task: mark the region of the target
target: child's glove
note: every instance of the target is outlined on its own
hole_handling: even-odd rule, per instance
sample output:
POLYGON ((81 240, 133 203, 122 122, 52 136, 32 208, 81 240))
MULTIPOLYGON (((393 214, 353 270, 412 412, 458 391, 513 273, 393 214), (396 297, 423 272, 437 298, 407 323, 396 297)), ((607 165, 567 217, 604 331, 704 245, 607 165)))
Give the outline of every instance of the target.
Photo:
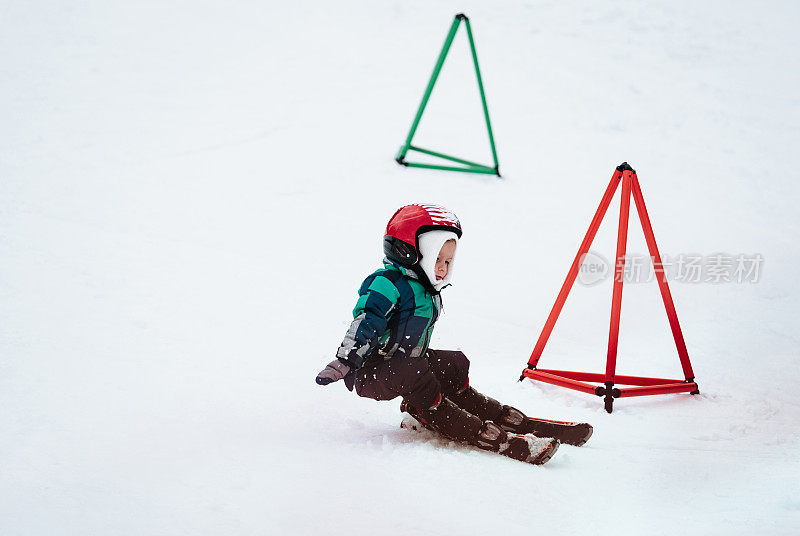
MULTIPOLYGON (((346 377, 351 370, 351 367, 336 358, 335 360, 328 364, 316 377, 316 383, 320 385, 327 385, 333 382, 338 381, 346 377)), ((348 386, 348 388, 352 390, 352 387, 348 386)))

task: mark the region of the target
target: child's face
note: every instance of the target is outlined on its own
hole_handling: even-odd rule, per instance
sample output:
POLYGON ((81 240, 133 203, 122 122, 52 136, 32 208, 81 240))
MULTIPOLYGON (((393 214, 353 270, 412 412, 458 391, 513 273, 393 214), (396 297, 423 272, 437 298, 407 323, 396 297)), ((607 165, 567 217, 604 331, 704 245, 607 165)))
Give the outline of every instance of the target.
POLYGON ((435 275, 437 280, 442 280, 447 276, 456 248, 456 240, 447 240, 442 247, 437 258, 434 270, 435 275))

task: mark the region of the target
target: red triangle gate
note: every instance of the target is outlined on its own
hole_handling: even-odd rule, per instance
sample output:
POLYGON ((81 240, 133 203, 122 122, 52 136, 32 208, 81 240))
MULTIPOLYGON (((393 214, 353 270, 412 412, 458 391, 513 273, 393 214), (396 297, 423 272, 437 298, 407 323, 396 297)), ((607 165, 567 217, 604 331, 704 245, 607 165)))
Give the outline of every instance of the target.
POLYGON ((525 369, 519 379, 528 378, 605 397, 605 410, 612 413, 614 398, 686 392, 693 394, 699 393, 665 273, 635 170, 625 162, 617 167, 608 186, 553 306, 525 369), (606 367, 605 374, 546 369, 537 369, 538 362, 579 271, 620 182, 622 186, 618 234, 606 367), (631 195, 633 197, 653 264, 657 280, 684 374, 685 380, 616 375, 616 368, 620 315, 631 195), (586 382, 601 382, 603 385, 593 385, 586 382), (617 388, 617 384, 633 387, 617 388))

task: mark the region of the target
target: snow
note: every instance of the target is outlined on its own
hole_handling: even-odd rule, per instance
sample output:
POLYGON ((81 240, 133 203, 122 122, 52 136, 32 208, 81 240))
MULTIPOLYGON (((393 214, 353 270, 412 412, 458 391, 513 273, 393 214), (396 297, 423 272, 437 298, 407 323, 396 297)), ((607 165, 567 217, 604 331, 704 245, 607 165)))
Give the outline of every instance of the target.
MULTIPOLYGON (((613 529, 618 533, 795 534, 800 530, 800 498, 797 294, 800 90, 799 7, 787 2, 504 2, 344 2, 16 2, 3 6, 0 165, 0 534, 391 534, 572 533, 613 529), (464 226, 455 285, 444 291, 445 315, 437 326, 434 347, 461 349, 472 359, 472 385, 535 416, 592 422, 595 436, 582 448, 563 446, 547 466, 535 467, 400 429, 399 400, 381 403, 355 397, 340 384, 318 387, 313 377, 332 357, 345 332, 360 280, 380 265, 380 235, 393 210, 409 202, 439 203, 456 212, 464 226), (671 284, 701 394, 620 399, 609 416, 597 397, 518 379, 614 167, 626 159, 637 169, 660 249, 665 255, 762 254, 762 275, 756 283, 671 284), (503 178, 401 168, 392 159, 405 136, 452 17, 461 10, 471 17, 503 178)), ((457 36, 414 143, 488 164, 491 159, 463 27, 457 36)), ((626 285, 623 301, 618 374, 682 377, 656 285, 626 285)), ((611 287, 607 281, 595 286, 575 286, 542 358, 541 367, 603 372, 611 287)), ((609 259, 614 253, 618 200, 611 208, 592 249, 609 259)), ((628 252, 647 252, 637 218, 632 213, 628 252)))

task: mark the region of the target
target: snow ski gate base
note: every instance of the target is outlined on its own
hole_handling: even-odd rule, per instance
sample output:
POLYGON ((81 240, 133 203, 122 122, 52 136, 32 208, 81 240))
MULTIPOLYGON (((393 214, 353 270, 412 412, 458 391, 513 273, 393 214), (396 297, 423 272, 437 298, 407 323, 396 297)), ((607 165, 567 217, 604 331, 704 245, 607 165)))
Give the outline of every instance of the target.
POLYGON ((409 167, 487 174, 493 174, 500 177, 499 167, 489 115, 472 32, 470 22, 466 15, 459 13, 455 17, 448 33, 417 112, 404 144, 400 148, 395 159, 398 164, 409 167), (465 25, 475 70, 494 163, 494 168, 412 145, 412 141, 424 111, 432 92, 459 26, 462 21, 465 25), (462 166, 430 164, 406 161, 405 158, 409 150, 461 164, 462 166))
POLYGON ((639 183, 635 171, 625 162, 616 168, 567 276, 528 362, 528 367, 522 372, 521 381, 524 377, 604 397, 606 411, 612 413, 614 398, 688 392, 695 394, 699 393, 678 319, 639 183), (621 180, 622 187, 610 326, 605 374, 545 369, 536 368, 546 343, 592 243, 621 180), (615 375, 616 364, 630 202, 632 194, 642 226, 671 329, 686 380, 615 375), (585 382, 603 382, 603 385, 595 386, 585 382), (634 387, 616 388, 616 384, 629 385, 634 387))

